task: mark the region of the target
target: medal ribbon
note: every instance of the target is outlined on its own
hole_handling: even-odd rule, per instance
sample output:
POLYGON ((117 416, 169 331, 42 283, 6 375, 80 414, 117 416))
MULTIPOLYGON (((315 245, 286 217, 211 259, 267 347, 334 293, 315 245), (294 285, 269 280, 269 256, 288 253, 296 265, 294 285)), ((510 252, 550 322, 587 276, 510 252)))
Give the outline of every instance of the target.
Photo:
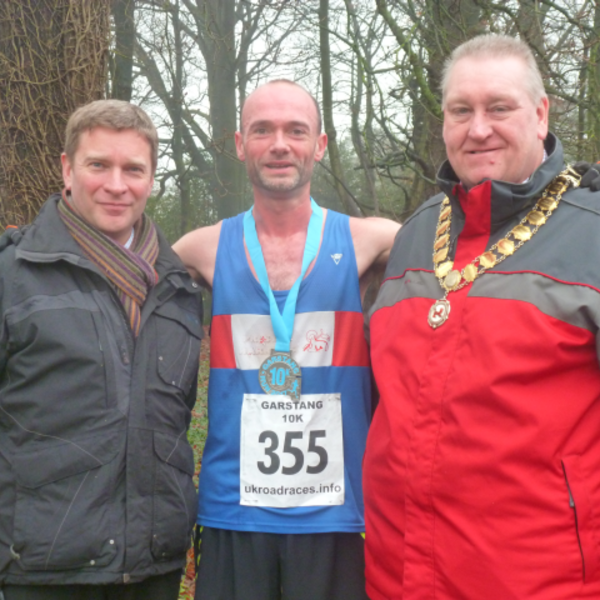
POLYGON ((312 213, 309 222, 304 250, 300 275, 294 283, 286 299, 282 314, 280 311, 269 283, 268 276, 263 254, 257 234, 255 220, 252 213, 254 206, 244 214, 244 234, 245 242, 261 286, 269 301, 271 320, 276 339, 275 351, 289 352, 297 302, 300 285, 308 267, 317 254, 320 242, 323 219, 323 211, 311 197, 312 213))

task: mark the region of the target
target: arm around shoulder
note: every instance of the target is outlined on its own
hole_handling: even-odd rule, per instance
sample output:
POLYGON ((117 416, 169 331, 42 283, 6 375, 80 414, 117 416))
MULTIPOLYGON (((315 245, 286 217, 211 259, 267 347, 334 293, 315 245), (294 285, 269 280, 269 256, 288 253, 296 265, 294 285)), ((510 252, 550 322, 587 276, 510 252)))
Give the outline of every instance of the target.
POLYGON ((173 250, 177 253, 192 277, 197 281, 206 287, 212 288, 214 275, 216 258, 222 222, 216 223, 218 224, 197 229, 185 235, 173 245, 173 250))
POLYGON ((350 218, 350 227, 354 245, 359 275, 360 277, 373 266, 385 267, 397 233, 401 225, 393 220, 377 217, 362 218, 350 218))

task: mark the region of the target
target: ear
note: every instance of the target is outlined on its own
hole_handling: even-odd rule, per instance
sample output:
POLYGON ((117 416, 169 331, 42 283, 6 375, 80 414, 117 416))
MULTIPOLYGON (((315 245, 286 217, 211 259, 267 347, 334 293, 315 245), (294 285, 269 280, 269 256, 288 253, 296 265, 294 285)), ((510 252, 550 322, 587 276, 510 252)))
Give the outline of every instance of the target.
POLYGON ((240 161, 245 161, 245 154, 243 144, 243 134, 237 130, 235 133, 235 142, 237 155, 240 161))
POLYGON ((547 97, 543 97, 540 101, 536 109, 536 113, 538 120, 538 138, 542 140, 546 139, 548 132, 549 108, 549 101, 547 97))
POLYGON ((322 160, 327 149, 328 138, 325 133, 320 133, 317 139, 314 158, 317 162, 322 160))
POLYGON ((72 167, 69 159, 64 151, 61 155, 62 171, 62 175, 66 190, 71 190, 72 178, 72 167))
POLYGON ((154 184, 154 175, 152 175, 149 182, 148 186, 148 190, 147 197, 148 199, 152 194, 152 192, 154 184))

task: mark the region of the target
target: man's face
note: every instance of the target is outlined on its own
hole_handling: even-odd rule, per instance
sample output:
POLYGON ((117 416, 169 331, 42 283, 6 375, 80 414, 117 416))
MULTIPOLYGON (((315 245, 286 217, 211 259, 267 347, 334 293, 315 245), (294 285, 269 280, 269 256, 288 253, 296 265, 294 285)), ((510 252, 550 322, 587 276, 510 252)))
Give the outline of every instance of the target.
POLYGON ((64 154, 62 155, 63 177, 66 188, 71 190, 71 205, 78 215, 94 227, 118 243, 124 245, 130 237, 133 225, 138 221, 144 210, 153 185, 153 174, 150 145, 144 136, 131 129, 118 131, 99 127, 81 133, 78 146, 72 161, 64 154))
POLYGON ((295 195, 298 191, 309 187, 315 161, 321 160, 326 150, 327 138, 324 133, 317 133, 317 113, 311 98, 303 89, 290 84, 276 83, 263 86, 251 94, 246 101, 242 115, 243 132, 236 132, 236 145, 238 157, 245 162, 249 178, 255 189, 273 197, 290 197, 295 195))
POLYGON ((535 104, 528 93, 526 83, 527 70, 525 64, 517 57, 491 58, 479 58, 468 57, 460 60, 454 65, 449 78, 444 109, 444 121, 443 134, 448 158, 457 176, 468 189, 487 178, 519 184, 527 179, 543 160, 543 143, 548 131, 548 102, 546 98, 535 104))

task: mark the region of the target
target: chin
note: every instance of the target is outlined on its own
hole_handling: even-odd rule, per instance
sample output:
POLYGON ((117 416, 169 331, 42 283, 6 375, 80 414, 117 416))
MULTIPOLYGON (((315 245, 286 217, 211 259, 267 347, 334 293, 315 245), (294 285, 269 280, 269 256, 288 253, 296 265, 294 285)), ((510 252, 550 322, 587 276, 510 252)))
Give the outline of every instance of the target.
POLYGON ((273 181, 267 182, 266 187, 269 191, 276 192, 289 192, 294 190, 297 186, 296 182, 290 181, 283 181, 273 181))

